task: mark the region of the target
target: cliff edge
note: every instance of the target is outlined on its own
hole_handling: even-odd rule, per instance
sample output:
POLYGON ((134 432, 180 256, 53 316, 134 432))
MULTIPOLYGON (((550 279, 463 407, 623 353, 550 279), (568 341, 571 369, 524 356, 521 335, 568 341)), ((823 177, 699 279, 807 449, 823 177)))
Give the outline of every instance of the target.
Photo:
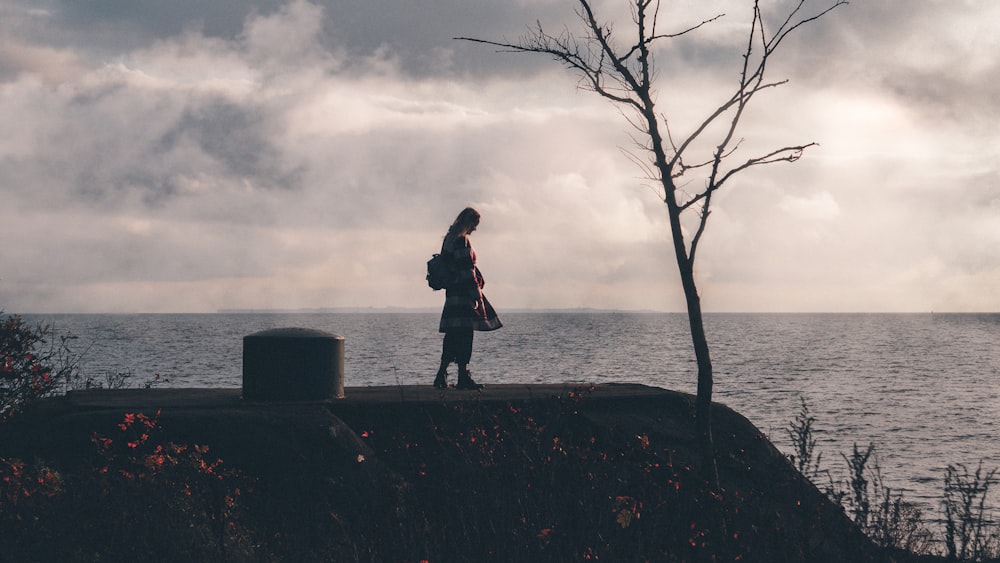
POLYGON ((61 490, 40 506, 47 525, 4 517, 3 524, 20 538, 6 549, 29 560, 105 560, 122 555, 248 561, 810 561, 894 561, 893 557, 876 548, 838 508, 796 470, 750 421, 721 404, 713 408, 714 435, 721 490, 709 488, 694 439, 693 395, 630 384, 492 385, 481 391, 440 391, 427 386, 347 388, 343 399, 312 402, 244 401, 238 389, 87 390, 41 401, 0 428, 0 456, 42 463, 62 477, 61 490), (63 546, 32 536, 47 531, 62 539, 63 546), (182 487, 175 498, 169 486, 182 487))

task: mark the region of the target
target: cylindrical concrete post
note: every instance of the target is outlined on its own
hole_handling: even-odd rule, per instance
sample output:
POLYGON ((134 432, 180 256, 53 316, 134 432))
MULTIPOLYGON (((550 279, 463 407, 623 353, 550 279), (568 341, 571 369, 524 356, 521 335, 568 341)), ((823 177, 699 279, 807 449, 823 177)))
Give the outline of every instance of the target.
POLYGON ((278 328, 259 332, 243 337, 243 399, 269 401, 323 400, 344 397, 344 338, 324 331, 300 328, 278 328))

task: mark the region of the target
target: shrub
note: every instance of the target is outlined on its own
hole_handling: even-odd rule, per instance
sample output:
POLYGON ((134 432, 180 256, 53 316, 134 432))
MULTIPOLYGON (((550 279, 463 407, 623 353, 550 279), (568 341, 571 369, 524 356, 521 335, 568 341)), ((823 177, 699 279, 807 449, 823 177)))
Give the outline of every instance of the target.
MULTIPOLYGON (((82 390, 97 390, 102 389, 115 390, 135 388, 135 373, 131 370, 105 370, 97 377, 90 375, 83 377, 75 372, 72 378, 67 378, 67 390, 77 391, 82 390)), ((141 383, 141 388, 148 389, 168 384, 169 380, 158 373, 141 383)))
POLYGON ((944 498, 943 504, 945 513, 945 543, 948 558, 973 561, 984 561, 1000 553, 999 531, 986 512, 986 500, 991 486, 997 482, 997 468, 984 473, 981 461, 975 472, 971 474, 964 464, 950 465, 946 468, 944 498))
MULTIPOLYGON (((919 554, 927 554, 933 551, 934 535, 925 525, 923 512, 913 504, 905 500, 902 493, 895 491, 884 483, 876 453, 872 458, 874 465, 868 471, 871 488, 870 492, 865 492, 870 498, 865 501, 868 511, 864 531, 877 544, 883 547, 919 554)), ((874 453, 874 445, 869 445, 869 452, 874 453)), ((865 468, 861 465, 857 469, 864 472, 865 468)), ((859 454, 855 445, 855 455, 859 454)))
POLYGON ((18 459, 11 459, 0 457, 0 515, 26 503, 31 504, 35 499, 44 498, 51 498, 62 492, 63 482, 60 473, 42 464, 30 464, 18 459))
POLYGON ((801 405, 799 413, 786 430, 794 449, 795 453, 788 456, 790 460, 799 472, 808 478, 813 479, 819 475, 822 455, 815 452, 816 441, 814 437, 813 428, 815 417, 811 415, 804 397, 800 397, 801 405))
POLYGON ((788 456, 790 461, 804 476, 814 481, 822 474, 826 474, 829 481, 826 493, 831 500, 848 511, 853 520, 869 538, 881 547, 906 551, 917 554, 927 554, 933 551, 934 535, 925 525, 922 512, 914 505, 904 499, 902 493, 894 491, 884 483, 873 443, 862 451, 855 443, 850 457, 842 456, 847 464, 849 472, 847 487, 834 482, 827 471, 820 469, 821 454, 816 455, 815 450, 816 441, 813 436, 815 418, 811 416, 806 402, 803 398, 800 412, 787 429, 795 454, 788 456))
POLYGON ((27 560, 122 561, 153 557, 160 560, 249 560, 256 544, 250 529, 242 523, 241 498, 253 485, 240 474, 224 468, 221 460, 210 456, 208 446, 181 444, 159 439, 161 429, 156 416, 128 412, 111 434, 94 433, 91 438, 95 454, 81 465, 58 473, 40 462, 28 463, 0 457, 0 537, 6 538, 0 560, 27 560), (57 529, 60 541, 51 541, 57 529))
POLYGON ((76 367, 69 357, 67 343, 72 337, 63 337, 56 344, 54 330, 47 325, 29 326, 18 314, 0 318, 0 422, 4 422, 31 401, 53 394, 64 380, 69 380, 76 367))

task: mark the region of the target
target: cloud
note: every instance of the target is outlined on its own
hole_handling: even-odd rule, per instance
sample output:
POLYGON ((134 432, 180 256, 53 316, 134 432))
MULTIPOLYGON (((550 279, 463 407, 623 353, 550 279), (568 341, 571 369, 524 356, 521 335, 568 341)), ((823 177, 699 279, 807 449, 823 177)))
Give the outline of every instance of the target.
POLYGON ((0 80, 6 81, 17 77, 23 74, 29 74, 47 83, 60 83, 76 78, 79 73, 79 62, 77 56, 71 51, 52 47, 32 45, 12 38, 0 39, 0 80))
MULTIPOLYGON (((483 211, 483 226, 474 238, 492 299, 499 307, 539 306, 683 309, 663 205, 649 182, 621 151, 637 152, 625 119, 606 101, 576 87, 575 77, 544 57, 518 56, 451 39, 457 35, 514 40, 536 19, 555 32, 576 18, 564 2, 438 0, 387 8, 382 4, 263 0, 148 4, 114 0, 97 4, 53 0, 43 6, 7 2, 1 14, 0 107, 8 118, 0 135, 0 238, 19 241, 0 250, 0 308, 23 311, 210 311, 218 308, 437 305, 441 297, 424 287, 422 269, 453 217, 467 204, 483 211)), ((902 12, 880 4, 849 5, 794 37, 772 74, 792 81, 767 95, 747 118, 741 156, 792 143, 818 141, 800 162, 747 172, 720 193, 698 257, 698 274, 707 310, 899 310, 996 308, 988 285, 1000 281, 996 257, 997 135, 981 121, 996 113, 991 28, 975 9, 993 10, 987 2, 949 6, 925 0, 902 12), (930 47, 911 39, 935 31, 930 47)), ((660 52, 661 104, 676 133, 690 127, 726 93, 741 47, 734 41, 748 14, 726 2, 681 2, 663 16, 683 27, 728 10, 726 18, 660 52)), ((608 0, 596 4, 601 13, 624 19, 615 29, 624 36, 627 4, 608 0)))
POLYGON ((840 209, 832 195, 825 191, 808 197, 787 196, 778 204, 781 210, 794 215, 806 221, 829 221, 834 219, 840 214, 840 209))

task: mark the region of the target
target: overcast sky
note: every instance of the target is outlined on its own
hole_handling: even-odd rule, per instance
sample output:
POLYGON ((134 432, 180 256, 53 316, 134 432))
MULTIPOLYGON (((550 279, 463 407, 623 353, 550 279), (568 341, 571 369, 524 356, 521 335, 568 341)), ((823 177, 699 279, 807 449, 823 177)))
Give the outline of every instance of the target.
MULTIPOLYGON (((516 40, 536 19, 553 32, 576 23, 572 0, 212 0, 0 0, 0 309, 12 312, 212 312, 219 309, 384 306, 435 307, 444 299, 423 282, 425 263, 459 210, 471 204, 484 215, 473 241, 496 309, 583 307, 683 311, 663 202, 622 150, 631 148, 627 121, 610 103, 578 87, 578 78, 548 59, 508 53, 451 38, 461 36, 516 40)), ((753 169, 734 181, 717 198, 695 269, 707 311, 1000 311, 1000 3, 993 0, 854 0, 794 36, 769 69, 770 77, 790 82, 757 98, 743 134, 747 151, 817 141, 800 162, 753 169)), ((679 29, 723 12, 726 16, 683 41, 664 43, 658 53, 660 107, 679 131, 731 92, 752 4, 749 0, 665 0, 660 29, 679 29)), ((623 36, 628 22, 627 0, 596 0, 595 7, 623 36)), ((790 2, 763 0, 764 10, 777 16, 790 2)), ((809 0, 806 9, 820 10, 829 0, 809 0)))

